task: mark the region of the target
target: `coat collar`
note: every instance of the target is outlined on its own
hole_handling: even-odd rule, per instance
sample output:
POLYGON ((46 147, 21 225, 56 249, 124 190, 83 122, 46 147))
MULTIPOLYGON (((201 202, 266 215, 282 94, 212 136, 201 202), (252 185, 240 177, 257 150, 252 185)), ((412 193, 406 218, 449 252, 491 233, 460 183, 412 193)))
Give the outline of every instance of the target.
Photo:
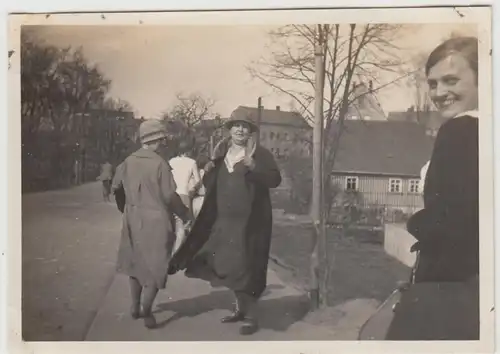
POLYGON ((132 153, 132 157, 133 156, 141 158, 151 158, 155 159, 157 158, 161 158, 155 151, 143 148, 142 146, 141 148, 136 151, 137 152, 132 153))
POLYGON ((457 118, 465 116, 470 116, 475 118, 479 118, 479 115, 478 110, 470 110, 472 111, 467 111, 456 115, 454 118, 457 118))
MULTIPOLYGON (((229 137, 225 137, 227 138, 222 139, 216 146, 212 155, 212 160, 219 160, 223 159, 226 155, 228 150, 231 145, 231 138, 229 137)), ((248 144, 248 149, 249 149, 253 148, 250 146, 252 143, 251 139, 249 139, 248 144)), ((255 152, 254 151, 253 156, 255 156, 255 152)), ((259 146, 255 146, 256 149, 259 146)), ((255 143, 255 141, 252 142, 255 143)))

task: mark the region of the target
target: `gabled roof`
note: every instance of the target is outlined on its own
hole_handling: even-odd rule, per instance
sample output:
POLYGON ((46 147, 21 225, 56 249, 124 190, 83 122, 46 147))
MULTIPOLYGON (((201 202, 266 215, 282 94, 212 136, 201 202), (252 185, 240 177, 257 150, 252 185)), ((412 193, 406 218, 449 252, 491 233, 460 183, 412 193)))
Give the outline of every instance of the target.
MULTIPOLYGON (((299 128, 311 129, 311 128, 304 118, 297 112, 283 111, 279 109, 266 109, 262 109, 261 124, 284 125, 291 126, 299 128)), ((256 118, 258 114, 258 108, 254 107, 240 106, 236 108, 235 113, 237 110, 239 114, 243 114, 253 116, 256 118)))
MULTIPOLYGON (((430 159, 434 142, 431 136, 426 135, 425 128, 417 123, 393 121, 344 121, 344 130, 340 138, 340 145, 334 166, 334 172, 353 173, 380 174, 399 176, 419 176, 421 167, 430 159)), ((337 131, 337 125, 333 131, 337 131)))
POLYGON ((447 120, 441 116, 441 114, 437 111, 398 111, 394 112, 389 112, 388 117, 388 121, 399 121, 414 122, 419 123, 426 127, 427 129, 436 130, 447 120))

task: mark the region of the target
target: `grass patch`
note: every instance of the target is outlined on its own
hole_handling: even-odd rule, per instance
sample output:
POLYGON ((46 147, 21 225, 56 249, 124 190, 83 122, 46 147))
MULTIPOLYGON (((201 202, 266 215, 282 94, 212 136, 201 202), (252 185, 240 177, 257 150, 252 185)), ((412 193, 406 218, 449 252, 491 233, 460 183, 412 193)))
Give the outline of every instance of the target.
MULTIPOLYGON (((369 230, 353 230, 344 235, 341 229, 327 229, 327 253, 332 261, 330 265, 331 269, 328 287, 328 306, 334 306, 349 300, 358 298, 375 299, 381 302, 385 300, 396 287, 398 282, 407 280, 410 273, 410 268, 386 254, 380 241, 381 235, 369 230)), ((287 226, 274 224, 273 229, 273 238, 270 252, 295 270, 292 275, 291 271, 281 270, 277 267, 278 275, 284 277, 283 281, 291 281, 304 289, 308 289, 310 276, 309 270, 310 262, 310 251, 312 247, 311 230, 309 226, 287 226)))

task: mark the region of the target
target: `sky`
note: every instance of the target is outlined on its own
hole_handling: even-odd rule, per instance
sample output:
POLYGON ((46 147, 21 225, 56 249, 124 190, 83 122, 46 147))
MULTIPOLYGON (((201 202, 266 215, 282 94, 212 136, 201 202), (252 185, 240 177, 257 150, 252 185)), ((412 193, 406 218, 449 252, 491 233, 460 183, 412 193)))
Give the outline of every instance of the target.
MULTIPOLYGON (((136 115, 148 118, 158 117, 175 103, 175 93, 198 93, 215 99, 214 111, 226 117, 239 105, 256 106, 258 97, 262 97, 264 108, 274 108, 279 104, 283 110, 290 108, 290 98, 276 93, 265 84, 251 77, 246 68, 252 62, 269 55, 269 31, 276 27, 264 26, 177 26, 169 25, 147 26, 88 26, 41 26, 36 29, 37 36, 47 43, 63 47, 82 47, 84 54, 89 61, 97 64, 106 77, 112 80, 110 96, 127 100, 134 108, 136 115)), ((475 29, 464 25, 444 24, 416 25, 402 33, 398 44, 402 45, 401 56, 407 60, 417 53, 428 53, 444 38, 453 33, 474 34, 475 29)), ((385 112, 405 110, 413 104, 412 91, 403 85, 392 85, 380 91, 377 97, 385 112)))

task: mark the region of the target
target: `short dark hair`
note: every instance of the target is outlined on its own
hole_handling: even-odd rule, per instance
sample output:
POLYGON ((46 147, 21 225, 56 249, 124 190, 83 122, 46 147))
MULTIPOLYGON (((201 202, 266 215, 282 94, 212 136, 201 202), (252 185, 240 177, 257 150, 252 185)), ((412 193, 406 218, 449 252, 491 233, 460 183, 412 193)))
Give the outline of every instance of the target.
POLYGON ((190 137, 187 137, 179 141, 177 151, 179 155, 184 154, 191 152, 194 146, 194 139, 190 137))
POLYGON ((438 62, 453 54, 460 54, 465 58, 476 75, 476 79, 478 75, 478 39, 475 37, 457 37, 446 40, 434 49, 429 56, 425 68, 425 73, 427 77, 430 71, 438 62))

